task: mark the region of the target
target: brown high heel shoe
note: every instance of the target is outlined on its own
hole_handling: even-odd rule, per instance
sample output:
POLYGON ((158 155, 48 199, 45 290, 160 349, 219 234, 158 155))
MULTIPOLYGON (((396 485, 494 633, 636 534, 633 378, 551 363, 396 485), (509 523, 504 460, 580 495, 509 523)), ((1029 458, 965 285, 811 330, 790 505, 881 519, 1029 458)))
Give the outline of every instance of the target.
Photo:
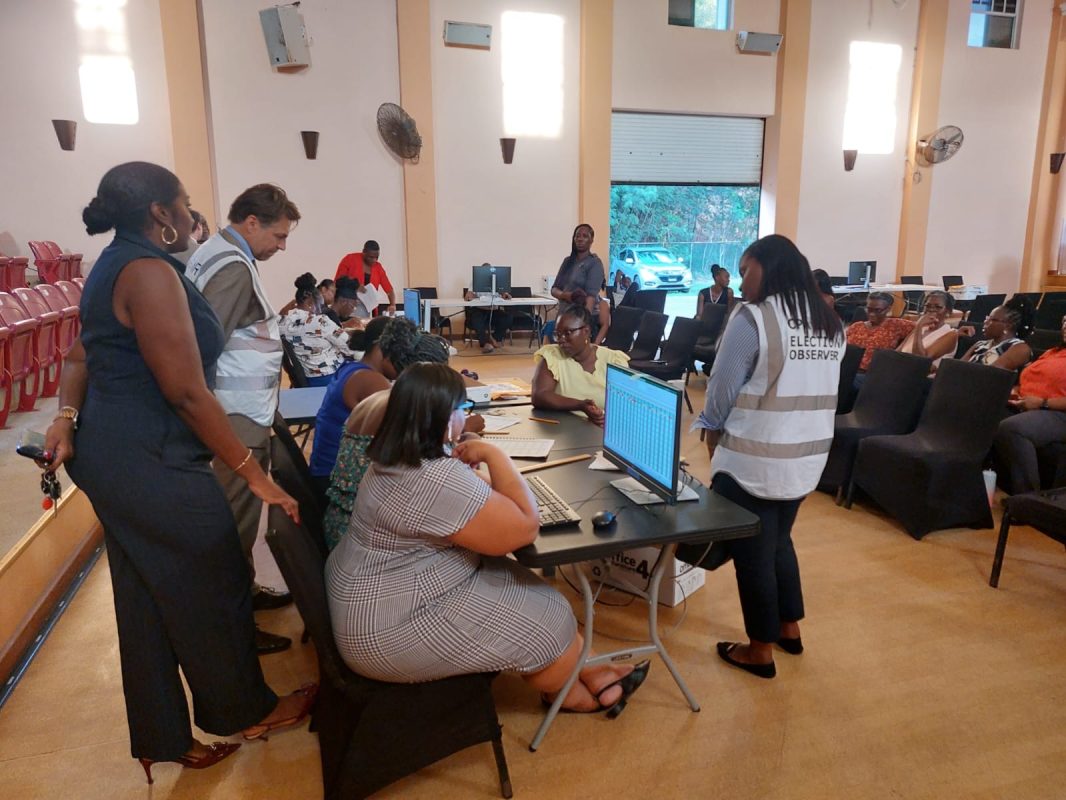
POLYGON ((243 738, 247 741, 259 740, 266 741, 269 733, 273 731, 296 726, 303 722, 309 715, 314 705, 319 685, 315 683, 308 683, 291 694, 302 697, 303 701, 297 714, 287 718, 268 723, 262 723, 249 727, 242 732, 243 738))
POLYGON ((169 761, 155 761, 151 759, 141 758, 137 759, 146 773, 148 785, 154 783, 151 773, 152 765, 158 763, 177 763, 185 767, 193 769, 205 769, 214 765, 229 756, 241 747, 241 743, 217 742, 207 745, 207 753, 198 757, 187 754, 180 758, 169 761))

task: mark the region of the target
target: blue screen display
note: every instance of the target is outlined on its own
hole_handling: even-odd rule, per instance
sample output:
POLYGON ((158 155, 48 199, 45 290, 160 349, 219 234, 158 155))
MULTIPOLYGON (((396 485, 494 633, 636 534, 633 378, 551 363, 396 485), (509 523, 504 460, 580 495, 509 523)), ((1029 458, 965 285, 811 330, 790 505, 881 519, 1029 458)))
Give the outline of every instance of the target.
POLYGON ((403 289, 403 296, 404 316, 413 322, 416 326, 421 327, 421 305, 419 292, 414 289, 403 289))
POLYGON ((637 474, 656 483, 664 491, 675 495, 679 457, 679 444, 681 391, 661 381, 631 370, 613 365, 607 365, 606 410, 604 432, 604 448, 631 467, 637 474))

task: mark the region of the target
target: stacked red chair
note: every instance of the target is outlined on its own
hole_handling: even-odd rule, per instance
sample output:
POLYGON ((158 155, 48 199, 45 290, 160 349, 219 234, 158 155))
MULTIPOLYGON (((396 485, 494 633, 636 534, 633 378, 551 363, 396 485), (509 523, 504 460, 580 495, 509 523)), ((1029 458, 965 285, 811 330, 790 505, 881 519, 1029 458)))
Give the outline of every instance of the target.
POLYGON ((61 344, 61 329, 62 317, 60 313, 51 311, 39 293, 27 288, 19 288, 14 291, 14 296, 30 317, 36 319, 40 324, 37 340, 36 356, 40 367, 41 383, 40 397, 52 397, 58 393, 63 362, 63 356, 61 344))
POLYGON ((15 287, 8 286, 8 272, 11 259, 7 257, 0 256, 0 291, 8 292, 15 287))
POLYGON ((0 429, 5 427, 11 408, 14 385, 11 372, 11 355, 10 348, 12 331, 6 327, 0 327, 0 429))
POLYGON ((61 262, 59 256, 52 250, 52 243, 43 241, 30 241, 29 245, 34 257, 34 262, 40 281, 44 283, 55 283, 60 277, 61 262))
POLYGON ((7 266, 7 277, 6 281, 8 288, 1 291, 10 291, 14 289, 27 286, 25 273, 28 265, 28 259, 25 257, 11 257, 7 266))
POLYGON ((12 384, 19 384, 18 411, 33 411, 41 386, 41 367, 37 356, 39 334, 42 324, 26 312, 14 295, 7 293, 0 293, 0 325, 8 329, 5 367, 10 375, 12 384))
POLYGON ((73 306, 80 308, 81 297, 85 279, 79 278, 74 281, 59 281, 56 286, 66 299, 67 304, 73 306))
POLYGON ((49 310, 60 314, 59 341, 61 355, 64 359, 70 351, 80 332, 80 314, 78 305, 70 302, 65 294, 57 285, 39 284, 32 289, 41 297, 49 310))
POLYGON ((69 275, 65 280, 72 280, 75 278, 81 277, 81 265, 83 258, 83 254, 79 253, 70 254, 70 266, 69 275))

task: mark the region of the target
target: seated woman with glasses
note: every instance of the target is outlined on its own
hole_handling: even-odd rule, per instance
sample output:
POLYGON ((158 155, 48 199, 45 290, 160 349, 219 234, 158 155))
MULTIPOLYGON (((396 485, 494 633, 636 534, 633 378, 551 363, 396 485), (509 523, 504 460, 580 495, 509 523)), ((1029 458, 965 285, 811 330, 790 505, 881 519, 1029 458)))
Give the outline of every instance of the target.
POLYGON ((557 344, 541 347, 534 355, 536 366, 533 379, 532 403, 535 408, 582 412, 595 424, 603 426, 607 364, 626 366, 630 360, 627 354, 592 343, 592 316, 584 304, 568 306, 558 318, 555 330, 557 344))
POLYGON ((901 352, 932 358, 930 374, 935 373, 942 358, 953 358, 957 347, 959 333, 945 321, 954 308, 954 297, 945 291, 938 290, 927 293, 923 309, 923 313, 916 323, 914 329, 897 349, 901 352))
MULTIPOLYGON (((583 645, 570 604, 560 593, 506 555, 534 541, 539 529, 537 502, 507 454, 479 438, 455 444, 462 430, 467 402, 463 377, 445 365, 418 363, 405 370, 392 388, 381 424, 367 452, 372 462, 361 484, 347 533, 328 558, 325 577, 335 640, 343 660, 355 672, 371 679, 400 683, 426 682, 456 675, 501 671, 516 672, 548 700, 557 696, 578 663, 583 645), (487 478, 471 469, 480 464, 486 467, 487 478)), ((606 710, 615 717, 647 675, 648 661, 637 666, 605 665, 584 668, 561 704, 566 709, 592 712, 606 710)))
POLYGON ((1031 360, 1032 352, 1025 340, 1032 333, 1035 313, 1031 302, 1025 297, 1015 295, 1003 305, 992 310, 984 320, 983 333, 986 338, 973 344, 962 357, 964 361, 983 364, 1013 371, 1019 370, 1031 360))
POLYGON ((876 349, 896 349, 914 329, 915 323, 905 319, 888 317, 888 313, 892 306, 893 300, 892 295, 882 292, 873 292, 868 295, 866 306, 866 320, 854 322, 846 328, 847 344, 863 347, 864 351, 855 380, 855 385, 858 389, 865 380, 865 375, 876 349))

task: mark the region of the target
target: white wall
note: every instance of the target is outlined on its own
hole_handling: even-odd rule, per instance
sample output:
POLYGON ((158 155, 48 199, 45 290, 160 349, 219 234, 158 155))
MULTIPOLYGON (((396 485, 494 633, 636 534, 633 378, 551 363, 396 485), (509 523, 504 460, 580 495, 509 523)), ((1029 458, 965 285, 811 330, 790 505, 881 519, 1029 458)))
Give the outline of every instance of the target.
POLYGON ((899 9, 889 0, 875 0, 871 26, 868 3, 813 0, 797 243, 815 268, 823 268, 832 275, 846 275, 850 260, 877 260, 878 279, 895 278, 910 99, 913 74, 913 55, 917 33, 918 3, 912 2, 899 9), (853 172, 844 172, 842 139, 849 78, 849 49, 851 41, 869 41, 901 45, 903 54, 897 87, 895 149, 890 155, 859 154, 853 172))
POLYGON ((110 235, 88 236, 81 221, 81 211, 94 194, 102 175, 113 165, 132 160, 146 160, 172 168, 173 162, 168 101, 158 3, 129 3, 123 11, 126 36, 113 43, 127 45, 135 74, 140 121, 134 125, 89 124, 83 117, 78 70, 82 53, 99 54, 106 40, 88 40, 75 21, 76 5, 68 0, 0 0, 4 34, 0 55, 0 114, 2 125, 0 159, 0 254, 31 257, 28 240, 53 240, 66 250, 84 253, 83 270, 110 241, 110 235), (75 151, 61 151, 51 124, 53 117, 78 121, 75 151))
MULTIPOLYGON (((486 262, 512 266, 512 284, 539 287, 542 274, 555 274, 562 259, 569 254, 571 234, 577 220, 577 181, 579 130, 579 89, 580 5, 578 0, 518 0, 504 4, 490 0, 436 0, 431 4, 430 39, 434 117, 439 280, 440 293, 453 295, 470 283, 470 266, 486 262), (501 59, 501 15, 508 10, 560 15, 563 19, 563 126, 558 138, 517 137, 513 164, 503 164, 499 140, 504 134, 501 59), (441 34, 445 20, 489 24, 494 30, 491 50, 445 47, 441 34)), ((605 252, 607 231, 601 232, 601 253, 605 252)))
POLYGON ((292 297, 294 277, 308 270, 319 278, 332 277, 343 254, 360 249, 365 239, 378 239, 382 249, 381 260, 397 289, 406 281, 401 163, 382 142, 376 128, 376 110, 382 102, 399 102, 399 87, 395 4, 391 2, 335 2, 304 0, 300 7, 311 38, 311 67, 294 74, 277 73, 270 67, 257 12, 268 5, 260 0, 203 0, 208 78, 220 215, 224 217, 234 197, 250 185, 266 181, 280 184, 299 208, 303 218, 290 237, 288 249, 263 266, 264 282, 273 301, 279 305, 292 297), (306 160, 300 138, 301 129, 321 132, 317 160, 306 160))
POLYGON ((940 107, 940 123, 961 126, 965 136, 963 147, 950 161, 932 168, 934 174, 924 271, 927 278, 937 279, 941 274, 962 274, 968 283, 988 285, 991 292, 1017 291, 1026 229, 1050 25, 1051 3, 1031 0, 1025 4, 1019 50, 967 47, 968 4, 952 3, 950 11, 940 107))
POLYGON ((616 110, 654 111, 767 117, 774 113, 777 56, 740 54, 735 47, 736 30, 778 33, 780 7, 779 0, 735 0, 734 31, 716 31, 668 25, 668 0, 615 0, 612 103, 616 110))

